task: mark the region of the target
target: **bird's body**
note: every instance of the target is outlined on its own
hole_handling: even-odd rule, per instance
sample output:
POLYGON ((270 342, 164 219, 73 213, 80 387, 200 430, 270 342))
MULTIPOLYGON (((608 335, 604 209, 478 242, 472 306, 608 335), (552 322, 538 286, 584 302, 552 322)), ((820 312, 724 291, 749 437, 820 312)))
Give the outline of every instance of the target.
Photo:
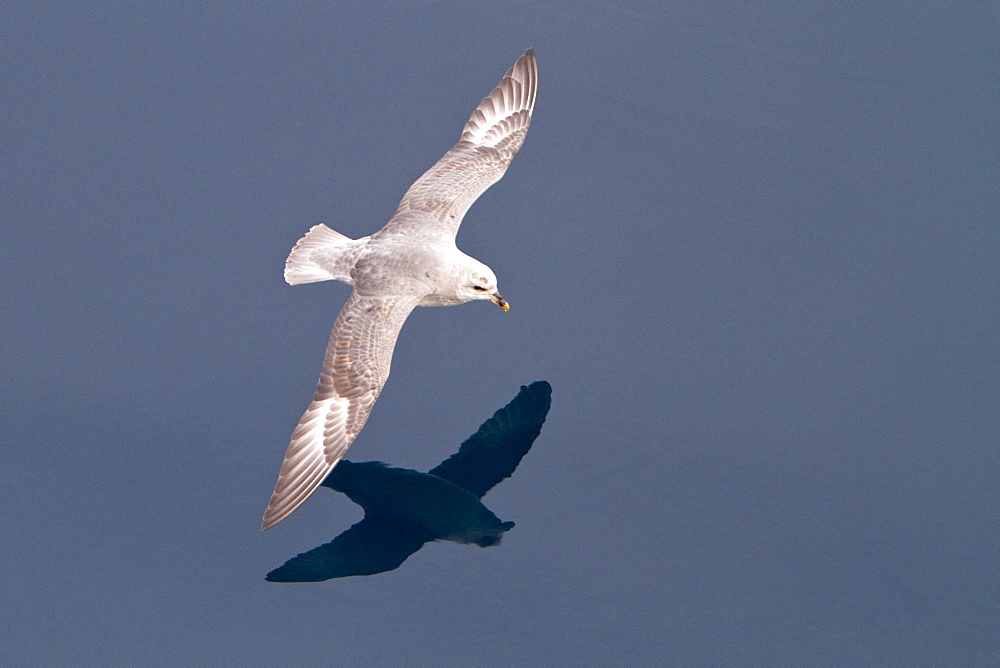
POLYGON ((472 113, 459 142, 409 188, 391 219, 380 231, 355 241, 323 225, 316 225, 296 244, 286 262, 285 278, 291 285, 337 279, 354 287, 335 322, 314 397, 293 433, 263 523, 264 530, 285 518, 316 489, 360 432, 389 374, 393 347, 403 323, 415 306, 447 306, 487 298, 507 310, 509 306, 498 291, 496 278, 491 268, 461 252, 454 243, 457 231, 468 208, 488 187, 500 179, 522 143, 528 129, 537 88, 537 64, 530 48, 472 113))

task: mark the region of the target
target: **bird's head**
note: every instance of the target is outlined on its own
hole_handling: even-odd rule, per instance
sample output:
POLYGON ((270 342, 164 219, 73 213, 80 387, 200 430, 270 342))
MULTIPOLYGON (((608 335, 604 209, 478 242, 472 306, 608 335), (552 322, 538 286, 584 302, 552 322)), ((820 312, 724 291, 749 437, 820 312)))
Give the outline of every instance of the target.
POLYGON ((491 531, 484 532, 477 537, 474 542, 479 546, 484 548, 499 545, 503 537, 503 534, 515 526, 515 522, 509 521, 507 522, 502 522, 491 531))
POLYGON ((501 307, 505 311, 509 310, 509 305, 498 290, 496 277, 493 271, 485 264, 468 258, 473 261, 468 264, 463 273, 463 280, 458 291, 458 297, 464 301, 481 300, 489 300, 501 307))

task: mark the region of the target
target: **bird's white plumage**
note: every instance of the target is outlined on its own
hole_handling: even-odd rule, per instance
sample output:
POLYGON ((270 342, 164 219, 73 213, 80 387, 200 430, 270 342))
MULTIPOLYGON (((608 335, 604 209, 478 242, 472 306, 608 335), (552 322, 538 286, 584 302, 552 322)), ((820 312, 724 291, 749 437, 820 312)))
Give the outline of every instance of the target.
POLYGON ((284 276, 289 285, 294 285, 329 280, 338 280, 350 283, 350 268, 347 257, 340 263, 319 262, 316 260, 332 253, 344 256, 349 248, 357 245, 356 242, 322 224, 314 225, 294 246, 286 262, 284 276))
POLYGON ((530 48, 505 75, 496 88, 478 105, 464 128, 459 142, 409 188, 392 218, 378 233, 354 241, 321 224, 313 227, 294 247, 286 262, 285 276, 290 285, 336 279, 355 287, 334 324, 314 398, 293 433, 262 523, 265 530, 288 516, 318 487, 361 430, 389 374, 393 349, 402 324, 415 306, 456 304, 477 299, 490 299, 505 309, 508 303, 499 295, 493 270, 458 250, 453 241, 467 209, 487 188, 500 179, 523 142, 530 122, 537 89, 537 62, 530 48))

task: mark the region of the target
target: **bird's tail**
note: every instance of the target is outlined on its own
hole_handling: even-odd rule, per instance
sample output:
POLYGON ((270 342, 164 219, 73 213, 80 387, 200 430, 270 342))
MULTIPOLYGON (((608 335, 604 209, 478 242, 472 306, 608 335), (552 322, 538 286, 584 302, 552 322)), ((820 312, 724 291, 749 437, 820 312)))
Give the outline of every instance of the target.
POLYGON ((351 284, 350 271, 356 260, 351 250, 358 247, 361 240, 354 240, 331 229, 324 224, 319 224, 314 226, 296 243, 286 261, 284 276, 287 283, 294 285, 330 280, 339 280, 351 284))

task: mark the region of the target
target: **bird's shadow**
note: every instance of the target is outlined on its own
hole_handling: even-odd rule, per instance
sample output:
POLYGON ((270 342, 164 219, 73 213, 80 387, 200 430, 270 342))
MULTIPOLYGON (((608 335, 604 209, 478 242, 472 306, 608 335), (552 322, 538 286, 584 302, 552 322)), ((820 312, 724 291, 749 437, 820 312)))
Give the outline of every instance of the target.
POLYGON ((514 526, 514 522, 502 522, 479 501, 487 491, 512 474, 539 434, 550 406, 551 386, 543 380, 522 387, 516 397, 480 426, 477 432, 465 441, 457 452, 427 473, 390 467, 380 462, 354 463, 341 459, 321 485, 343 493, 365 510, 364 518, 330 542, 298 555, 267 574, 266 580, 274 582, 312 582, 357 575, 369 575, 394 570, 428 541, 445 540, 488 547, 499 544, 504 533, 514 526))

